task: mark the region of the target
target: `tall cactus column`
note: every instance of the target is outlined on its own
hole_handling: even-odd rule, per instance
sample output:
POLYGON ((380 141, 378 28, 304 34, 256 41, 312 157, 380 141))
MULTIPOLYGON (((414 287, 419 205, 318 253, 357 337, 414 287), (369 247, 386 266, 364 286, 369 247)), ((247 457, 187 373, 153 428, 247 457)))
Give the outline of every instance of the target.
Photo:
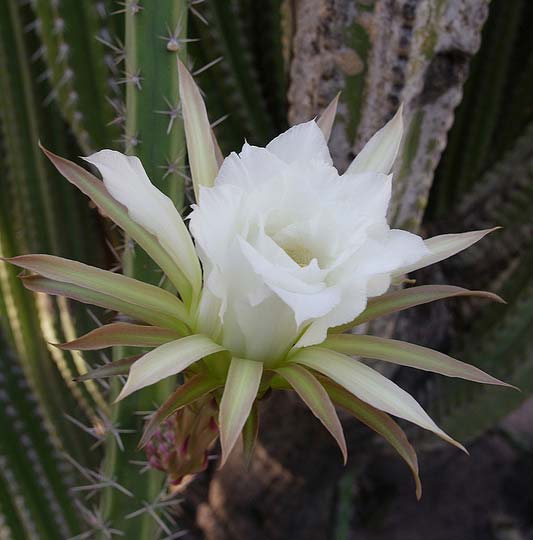
MULTIPOLYGON (((181 173, 185 151, 178 90, 177 55, 185 59, 187 12, 187 1, 174 0, 146 1, 128 0, 124 5, 126 26, 125 41, 125 66, 122 81, 126 89, 126 112, 124 140, 126 153, 140 157, 148 175, 156 186, 172 198, 179 210, 184 205, 184 181, 181 173)), ((164 475, 154 471, 141 472, 141 467, 130 462, 143 460, 145 456, 135 450, 142 427, 139 412, 152 410, 170 392, 176 381, 165 381, 132 396, 114 406, 114 423, 122 429, 132 429, 135 433, 123 436, 124 450, 120 449, 115 439, 110 438, 106 450, 105 475, 115 479, 125 490, 109 489, 104 492, 102 513, 112 528, 123 532, 125 538, 154 538, 163 521, 153 514, 157 512, 157 502, 164 485, 164 475)), ((146 282, 159 283, 163 276, 146 254, 126 240, 124 255, 124 273, 146 282)))
POLYGON ((332 151, 338 167, 346 166, 373 133, 389 119, 403 101, 405 127, 403 144, 395 168, 394 192, 390 212, 393 223, 398 227, 416 231, 420 225, 436 167, 446 143, 446 136, 453 122, 455 108, 460 101, 470 59, 478 50, 481 40, 481 30, 488 13, 489 0, 399 0, 395 2, 383 2, 372 0, 311 0, 297 4, 294 16, 296 22, 289 94, 289 120, 294 123, 312 118, 340 91, 339 115, 331 137, 332 151))

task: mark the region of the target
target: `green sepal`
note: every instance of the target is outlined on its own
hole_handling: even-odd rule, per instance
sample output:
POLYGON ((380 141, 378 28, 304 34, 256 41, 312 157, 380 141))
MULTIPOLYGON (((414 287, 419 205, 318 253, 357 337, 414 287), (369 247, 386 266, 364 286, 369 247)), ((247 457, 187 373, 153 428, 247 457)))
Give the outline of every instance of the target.
POLYGON ((219 421, 220 437, 222 454, 220 464, 220 468, 224 465, 234 447, 250 413, 253 404, 257 396, 263 372, 263 363, 250 360, 233 357, 230 366, 220 406, 219 421))
POLYGON ((409 442, 404 432, 392 418, 387 414, 362 401, 340 386, 324 376, 316 375, 334 403, 350 412, 353 416, 387 440, 393 447, 407 464, 411 471, 415 482, 417 499, 421 499, 422 488, 419 476, 419 471, 418 462, 415 450, 409 442))
POLYGON ((118 298, 68 283, 57 281, 36 275, 34 276, 21 277, 21 281, 26 288, 34 292, 39 292, 59 296, 64 296, 83 303, 90 304, 121 313, 129 316, 136 320, 143 321, 150 324, 180 331, 184 333, 188 332, 187 327, 180 321, 174 317, 132 304, 118 298))
POLYGON ((187 325, 189 317, 184 304, 172 294, 160 288, 129 277, 84 264, 79 262, 50 255, 30 254, 4 259, 6 262, 56 281, 68 283, 110 296, 128 302, 144 309, 148 309, 168 315, 179 319, 187 325))
POLYGON ((155 347, 182 337, 179 332, 170 329, 153 326, 119 322, 102 326, 76 339, 56 346, 63 350, 96 350, 116 346, 143 347, 155 347))
POLYGON ((455 359, 441 352, 417 345, 402 341, 367 335, 347 334, 329 336, 320 346, 343 354, 375 359, 444 375, 450 377, 455 377, 480 383, 511 387, 512 386, 495 378, 474 366, 455 359))
POLYGON ((336 441, 342 453, 344 462, 346 465, 347 457, 347 449, 342 426, 329 396, 321 384, 311 372, 302 366, 295 364, 289 365, 276 369, 277 373, 284 377, 300 397, 306 404, 314 415, 320 420, 336 441))
POLYGON ((341 333, 357 326, 388 315, 395 313, 420 305, 442 299, 464 296, 471 296, 485 298, 501 303, 505 303, 499 296, 493 293, 484 291, 474 291, 455 286, 443 285, 428 285, 408 288, 397 291, 374 298, 369 299, 367 307, 360 315, 351 322, 329 329, 328 334, 341 333))

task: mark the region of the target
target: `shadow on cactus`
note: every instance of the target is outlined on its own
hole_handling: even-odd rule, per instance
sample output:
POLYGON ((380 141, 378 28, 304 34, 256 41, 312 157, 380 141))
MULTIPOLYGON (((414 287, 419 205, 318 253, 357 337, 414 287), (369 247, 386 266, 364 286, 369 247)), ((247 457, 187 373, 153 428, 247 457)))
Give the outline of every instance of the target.
POLYGON ((374 135, 341 177, 333 166, 327 144, 336 109, 334 101, 319 119, 292 127, 263 148, 244 145, 240 155, 233 153, 223 160, 211 130, 200 92, 184 66, 179 62, 180 87, 189 160, 197 203, 189 217, 192 237, 172 201, 151 184, 139 159, 106 149, 84 159, 99 169, 103 182, 73 163, 42 149, 62 175, 82 191, 156 262, 178 294, 128 277, 50 255, 24 255, 6 260, 32 274, 21 277, 26 287, 33 291, 64 296, 122 313, 132 321, 105 325, 61 348, 89 350, 119 345, 154 348, 144 355, 118 360, 86 374, 83 379, 129 375, 117 400, 166 378, 181 374, 184 381, 149 419, 139 446, 146 448, 151 466, 167 471, 173 484, 206 466, 206 452, 220 433, 222 467, 242 433, 245 455, 250 460, 259 424, 256 402, 272 390, 295 391, 336 440, 346 461, 346 442, 334 405, 341 406, 388 440, 412 470, 420 498, 421 492, 416 454, 404 434, 389 414, 410 421, 464 450, 463 446, 441 430, 409 393, 355 357, 375 359, 486 384, 507 385, 476 368, 430 349, 400 341, 344 332, 380 317, 435 300, 459 296, 479 296, 501 301, 496 295, 449 286, 418 286, 387 293, 393 283, 402 283, 405 273, 433 264, 469 247, 494 229, 423 239, 406 231, 390 229, 386 217, 391 191, 391 171, 402 137, 402 111, 374 135))

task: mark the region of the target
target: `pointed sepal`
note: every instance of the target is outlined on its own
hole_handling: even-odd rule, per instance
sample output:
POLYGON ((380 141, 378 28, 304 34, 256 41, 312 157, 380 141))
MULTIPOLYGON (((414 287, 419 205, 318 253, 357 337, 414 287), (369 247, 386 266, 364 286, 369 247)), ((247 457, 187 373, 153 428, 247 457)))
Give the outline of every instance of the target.
POLYGON ((431 372, 451 377, 459 378, 479 383, 510 387, 512 386, 486 373, 474 366, 460 361, 438 351, 403 341, 367 335, 343 334, 330 336, 319 346, 347 355, 374 359, 431 372))
POLYGON ((4 260, 11 264, 38 274, 49 279, 70 284, 104 294, 135 305, 139 307, 160 312, 180 319, 183 323, 188 323, 188 314, 182 302, 169 292, 160 288, 126 276, 107 271, 78 262, 50 255, 32 254, 14 257, 4 260))
POLYGON ((502 228, 500 227, 494 227, 494 228, 455 234, 446 234, 430 238, 424 241, 429 253, 417 262, 405 267, 398 269, 391 277, 398 278, 410 272, 423 268, 441 261, 450 257, 468 248, 479 241, 488 234, 502 228))
POLYGON ((90 304, 121 313, 130 317, 138 321, 143 321, 149 324, 166 328, 176 331, 181 329, 184 332, 188 332, 184 324, 176 318, 158 311, 127 302, 119 298, 69 283, 57 281, 37 275, 23 276, 20 278, 25 288, 34 292, 43 293, 56 296, 63 296, 86 304, 90 304))
POLYGON ((317 124, 321 130, 323 134, 326 141, 329 141, 337 110, 338 103, 340 95, 340 91, 334 99, 330 102, 317 121, 317 124))
POLYGON ((128 378, 116 401, 123 399, 135 391, 158 382, 168 377, 178 374, 197 361, 214 353, 225 351, 226 350, 206 336, 196 334, 167 343, 147 353, 134 364, 130 370, 128 378))
POLYGON ((317 371, 328 377, 343 387, 358 398, 372 406, 395 416, 402 418, 434 433, 444 440, 466 452, 465 448, 442 430, 435 423, 413 397, 393 382, 375 370, 364 364, 343 354, 321 347, 308 347, 300 350, 290 357, 290 361, 300 364, 317 371))
POLYGON ((443 299, 458 297, 476 297, 483 298, 501 303, 505 303, 505 301, 497 295, 491 292, 470 290, 459 287, 446 285, 427 285, 407 288, 377 297, 368 300, 367 307, 359 316, 352 321, 343 325, 331 328, 328 332, 331 334, 341 333, 357 326, 388 315, 395 313, 420 305, 443 299))
POLYGON ((365 172, 376 172, 385 174, 389 174, 391 170, 398 153, 402 138, 403 132, 403 103, 392 119, 382 128, 373 135, 353 161, 348 168, 345 174, 357 174, 365 172))
POLYGON ((141 358, 142 355, 135 355, 110 362, 92 370, 74 379, 77 382, 81 382, 94 379, 100 379, 123 375, 127 375, 132 365, 141 358))
POLYGON ((220 407, 219 422, 220 435, 222 454, 220 468, 224 465, 237 441, 252 408, 253 403, 257 395, 263 371, 263 363, 234 357, 231 361, 220 407))
POLYGON ((258 437, 259 427, 259 413, 258 402, 254 401, 252 408, 245 423, 242 431, 243 447, 243 457, 247 468, 250 467, 258 437))
POLYGON ((291 364, 275 370, 277 373, 287 380, 287 381, 314 414, 326 428, 337 442, 343 456, 344 463, 346 464, 347 458, 347 448, 343 430, 337 414, 329 396, 315 376, 308 370, 297 364, 291 364))
POLYGON ((141 347, 155 347, 182 337, 178 332, 170 329, 153 326, 133 324, 129 323, 118 322, 102 326, 76 339, 56 346, 63 350, 96 350, 116 346, 141 347))
POLYGON ((178 59, 179 84, 187 146, 188 155, 196 200, 199 201, 199 190, 200 186, 212 187, 218 172, 217 153, 213 139, 213 135, 208 118, 206 108, 200 92, 193 78, 183 63, 178 59))
POLYGON ((359 399, 337 384, 325 377, 319 377, 320 382, 334 403, 350 412, 353 416, 380 435, 389 442, 407 464, 411 471, 415 482, 417 499, 420 499, 422 494, 422 488, 419 476, 419 468, 416 453, 403 431, 393 419, 387 414, 381 411, 359 399))
POLYGON ((49 151, 40 144, 41 149, 56 168, 66 179, 92 200, 104 215, 108 217, 115 223, 145 251, 163 271, 172 283, 182 294, 186 292, 189 285, 186 277, 155 237, 131 218, 126 207, 112 197, 106 188, 103 182, 99 180, 93 175, 78 165, 49 151))

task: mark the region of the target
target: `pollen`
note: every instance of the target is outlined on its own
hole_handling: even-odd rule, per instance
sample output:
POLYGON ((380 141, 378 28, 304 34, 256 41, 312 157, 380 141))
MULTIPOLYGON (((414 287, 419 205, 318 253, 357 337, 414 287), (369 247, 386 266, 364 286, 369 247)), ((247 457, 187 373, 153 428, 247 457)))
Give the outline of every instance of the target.
POLYGON ((303 267, 308 266, 314 257, 312 252, 304 246, 300 245, 294 245, 290 246, 281 246, 284 250, 299 266, 303 267))

